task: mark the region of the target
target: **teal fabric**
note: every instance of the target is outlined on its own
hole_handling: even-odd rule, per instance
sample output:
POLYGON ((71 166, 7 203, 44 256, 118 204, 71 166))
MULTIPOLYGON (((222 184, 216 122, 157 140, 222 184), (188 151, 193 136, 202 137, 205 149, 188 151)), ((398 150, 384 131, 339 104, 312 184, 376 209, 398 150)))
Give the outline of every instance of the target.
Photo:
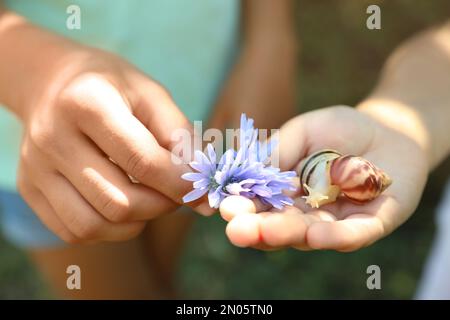
MULTIPOLYGON (((237 47, 237 41, 239 14, 239 2, 235 0, 198 0, 192 1, 176 0, 5 0, 7 7, 21 14, 38 25, 83 43, 117 53, 166 86, 183 112, 192 120, 204 120, 208 115, 219 88, 233 60, 237 47), (65 11, 69 5, 78 5, 81 10, 81 30, 69 30, 66 26, 66 20, 69 15, 65 11)), ((15 190, 15 174, 17 166, 20 135, 20 126, 17 120, 0 107, 0 189, 15 190)))

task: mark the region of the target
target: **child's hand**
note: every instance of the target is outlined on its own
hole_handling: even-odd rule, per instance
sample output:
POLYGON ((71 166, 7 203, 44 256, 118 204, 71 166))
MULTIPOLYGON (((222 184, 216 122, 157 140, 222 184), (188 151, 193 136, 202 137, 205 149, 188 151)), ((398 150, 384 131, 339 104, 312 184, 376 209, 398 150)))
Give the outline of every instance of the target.
POLYGON ((225 232, 233 244, 243 247, 249 246, 264 249, 273 249, 285 247, 293 247, 301 250, 318 249, 331 249, 341 251, 351 251, 369 245, 393 231, 410 217, 419 202, 426 180, 428 169, 426 157, 421 148, 407 136, 386 127, 369 116, 355 109, 338 106, 324 109, 304 114, 292 119, 283 126, 280 133, 280 165, 283 170, 296 169, 300 161, 309 154, 320 149, 331 148, 343 153, 363 156, 385 171, 393 179, 393 184, 376 199, 363 205, 357 205, 341 198, 337 202, 314 209, 308 206, 298 194, 294 196, 296 206, 286 207, 283 211, 275 210, 266 211, 251 201, 242 197, 229 197, 222 202, 220 209, 222 217, 229 222, 225 232))
POLYGON ((18 183, 19 191, 45 224, 63 239, 69 242, 80 242, 100 240, 117 241, 128 239, 136 235, 143 229, 145 221, 175 208, 184 194, 190 190, 190 184, 180 179, 181 174, 190 170, 184 165, 173 165, 170 152, 172 131, 182 127, 190 130, 190 124, 161 85, 151 80, 120 58, 99 50, 79 47, 59 59, 45 66, 45 72, 33 73, 27 81, 34 82, 33 91, 27 92, 20 107, 16 106, 25 128, 21 152, 18 183), (132 184, 127 174, 137 179, 141 184, 132 184))

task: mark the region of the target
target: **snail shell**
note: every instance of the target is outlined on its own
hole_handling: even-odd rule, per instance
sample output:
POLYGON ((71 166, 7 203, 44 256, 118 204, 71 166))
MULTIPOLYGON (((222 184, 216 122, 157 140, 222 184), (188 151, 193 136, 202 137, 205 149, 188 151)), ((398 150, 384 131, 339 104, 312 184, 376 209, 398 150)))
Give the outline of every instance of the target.
POLYGON ((311 155, 303 161, 303 163, 300 167, 300 183, 306 196, 304 196, 306 203, 316 208, 322 205, 329 203, 334 202, 340 193, 340 189, 331 183, 330 168, 333 160, 338 158, 342 155, 336 151, 328 149, 325 149, 317 152, 311 155))
POLYGON ((300 180, 306 202, 312 207, 317 208, 322 205, 336 201, 337 197, 341 194, 351 201, 361 204, 372 200, 382 193, 392 182, 388 175, 364 158, 350 155, 342 155, 337 151, 329 149, 325 149, 312 154, 301 163, 299 172, 300 180))
POLYGON ((363 203, 372 200, 381 194, 392 182, 389 176, 366 159, 359 157, 349 155, 345 155, 335 159, 332 163, 330 168, 331 184, 338 185, 344 195, 350 200, 357 203, 363 203))

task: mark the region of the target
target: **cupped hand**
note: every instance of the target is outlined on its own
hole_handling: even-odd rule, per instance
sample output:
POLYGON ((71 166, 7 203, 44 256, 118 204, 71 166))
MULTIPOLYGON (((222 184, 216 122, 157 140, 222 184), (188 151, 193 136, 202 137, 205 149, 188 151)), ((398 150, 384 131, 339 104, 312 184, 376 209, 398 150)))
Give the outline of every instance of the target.
POLYGON ((261 249, 274 249, 291 247, 302 250, 321 249, 330 249, 340 251, 352 251, 369 245, 392 232, 410 217, 417 206, 423 190, 428 172, 426 156, 416 143, 398 131, 387 127, 367 114, 353 108, 342 106, 335 106, 304 114, 290 120, 281 128, 279 148, 280 166, 282 170, 298 170, 299 162, 308 155, 320 149, 334 149, 344 154, 351 154, 364 157, 386 172, 393 180, 392 185, 376 199, 362 205, 355 204, 342 197, 335 202, 315 209, 306 204, 299 192, 292 195, 295 201, 294 205, 280 210, 264 208, 259 204, 242 197, 235 196, 225 199, 220 206, 221 216, 229 222, 225 232, 232 243, 241 247, 253 247, 261 249))
POLYGON ((190 169, 184 164, 174 164, 170 150, 172 146, 171 133, 180 128, 191 130, 189 122, 179 110, 165 89, 117 56, 95 49, 81 47, 69 52, 58 61, 48 62, 47 73, 34 76, 34 90, 27 93, 20 109, 24 130, 18 179, 18 189, 46 226, 64 240, 71 243, 105 241, 120 241, 135 237, 144 227, 145 221, 172 210, 181 203, 182 196, 190 190, 191 186, 179 177, 190 169), (128 176, 136 178, 141 183, 133 183, 128 176))

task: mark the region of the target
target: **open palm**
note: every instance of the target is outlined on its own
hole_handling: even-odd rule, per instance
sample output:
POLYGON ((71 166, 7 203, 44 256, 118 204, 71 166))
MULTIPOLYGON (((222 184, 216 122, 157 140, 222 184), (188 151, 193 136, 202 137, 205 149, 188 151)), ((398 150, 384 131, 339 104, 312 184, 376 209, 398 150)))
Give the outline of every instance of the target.
POLYGON ((428 171, 425 156, 420 148, 406 136, 392 129, 386 127, 369 116, 355 109, 342 106, 335 106, 304 114, 292 119, 281 128, 279 148, 280 166, 282 170, 297 170, 300 161, 308 155, 320 149, 334 149, 343 154, 350 154, 364 157, 386 172, 394 182, 386 191, 373 201, 360 205, 355 204, 342 197, 333 203, 314 209, 307 205, 299 193, 292 194, 295 201, 294 206, 285 208, 281 211, 274 209, 267 211, 257 203, 242 197, 234 196, 226 199, 221 203, 220 211, 223 218, 229 222, 226 229, 227 235, 231 242, 238 246, 265 249, 276 249, 290 246, 301 250, 320 249, 331 249, 341 251, 352 251, 368 245, 387 235, 408 219, 415 209, 419 201, 425 184, 428 171))

